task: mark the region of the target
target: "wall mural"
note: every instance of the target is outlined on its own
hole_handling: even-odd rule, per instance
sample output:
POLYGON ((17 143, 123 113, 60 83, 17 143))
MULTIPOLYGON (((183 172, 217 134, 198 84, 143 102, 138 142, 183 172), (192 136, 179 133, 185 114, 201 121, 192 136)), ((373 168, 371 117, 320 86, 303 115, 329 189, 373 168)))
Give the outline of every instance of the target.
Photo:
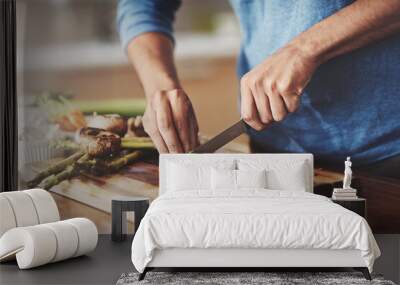
MULTIPOLYGON (((42 188, 56 194, 59 203, 65 203, 68 215, 84 211, 70 201, 76 201, 101 211, 109 213, 111 209, 111 198, 117 196, 142 196, 154 199, 158 194, 158 153, 143 128, 142 121, 145 105, 142 87, 121 45, 117 31, 116 19, 117 1, 56 1, 48 0, 36 2, 21 0, 17 4, 18 137, 18 167, 19 189, 42 188)), ((216 6, 215 14, 200 13, 195 0, 183 8, 181 21, 177 23, 177 30, 189 33, 185 55, 183 62, 184 76, 182 80, 200 94, 216 89, 213 85, 225 86, 232 81, 218 63, 197 63, 198 68, 192 68, 193 61, 198 61, 198 52, 193 52, 193 43, 197 38, 191 33, 200 33, 211 36, 216 33, 216 23, 235 23, 233 14, 227 3, 219 5, 207 0, 206 5, 216 6), (216 77, 212 82, 203 76, 209 73, 216 77), (210 83, 208 89, 203 89, 206 81, 210 83)), ((235 97, 230 97, 230 110, 225 115, 215 114, 221 121, 215 122, 211 114, 205 114, 210 120, 203 120, 212 128, 220 129, 238 116, 235 97)), ((235 51, 225 62, 231 71, 231 77, 235 76, 235 51)), ((232 43, 227 50, 236 49, 240 43, 236 28, 232 43)), ((232 83, 230 88, 236 91, 237 86, 232 83)), ((228 104, 221 98, 221 104, 228 104)))
MULTIPOLYGON (((111 212, 111 198, 115 196, 143 196, 155 199, 157 193, 158 174, 156 165, 157 155, 152 142, 142 128, 142 120, 145 104, 140 87, 122 50, 116 33, 115 18, 115 1, 43 1, 36 3, 28 1, 17 1, 17 11, 18 47, 17 51, 18 83, 18 109, 19 189, 42 188, 56 194, 61 203, 72 200, 77 201, 101 211, 111 212)), ((69 210, 71 215, 81 210, 73 205, 69 210)))
MULTIPOLYGON (((18 144, 18 189, 40 187, 57 194, 60 202, 70 205, 74 200, 106 213, 111 211, 111 199, 115 196, 142 196, 154 199, 158 194, 158 154, 152 142, 143 129, 142 118, 146 105, 140 80, 131 65, 121 44, 117 30, 117 1, 76 1, 72 0, 60 1, 50 0, 36 1, 22 0, 17 2, 17 44, 18 144)), ((237 20, 229 4, 224 1, 188 1, 177 12, 175 27, 177 44, 175 58, 181 83, 190 95, 202 134, 216 134, 240 119, 238 108, 238 78, 235 71, 241 38, 237 20)), ((398 155, 388 164, 373 164, 369 167, 360 168, 361 154, 378 160, 391 156, 397 149, 392 142, 390 155, 379 146, 395 141, 393 137, 370 143, 375 150, 372 156, 369 149, 356 149, 352 134, 331 132, 318 125, 315 129, 322 128, 330 139, 323 143, 316 139, 307 142, 313 147, 301 150, 303 136, 297 142, 288 135, 283 135, 283 148, 275 150, 268 136, 284 133, 276 129, 261 134, 265 137, 252 134, 251 148, 255 152, 293 152, 313 152, 316 159, 315 184, 320 194, 330 196, 333 187, 342 187, 344 160, 350 155, 355 173, 352 186, 360 190, 360 196, 378 198, 362 189, 383 188, 396 194, 397 185, 382 179, 370 181, 369 170, 376 176, 390 176, 395 179, 400 161, 398 155), (321 160, 333 144, 338 150, 334 167, 325 164, 321 160), (349 148, 355 153, 347 153, 349 148)), ((381 215, 372 209, 369 213, 370 225, 381 232, 392 232, 392 226, 382 221, 381 215)), ((223 151, 249 152, 249 139, 244 135, 223 151)), ((388 216, 396 212, 397 206, 381 196, 388 216)), ((310 97, 306 104, 317 105, 328 96, 317 88, 321 97, 310 97)), ((338 125, 354 119, 351 112, 344 111, 338 125)), ((80 210, 73 205, 68 211, 71 216, 80 210)), ((368 133, 361 133, 359 140, 370 138, 368 133)), ((371 126, 381 119, 364 121, 371 126)), ((313 113, 308 119, 312 120, 320 118, 313 113)))

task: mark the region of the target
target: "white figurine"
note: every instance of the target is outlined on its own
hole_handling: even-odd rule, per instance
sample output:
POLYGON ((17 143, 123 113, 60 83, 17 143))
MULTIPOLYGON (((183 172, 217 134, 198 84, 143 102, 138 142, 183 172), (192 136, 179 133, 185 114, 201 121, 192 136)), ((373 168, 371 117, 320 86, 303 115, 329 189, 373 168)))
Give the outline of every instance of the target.
POLYGON ((352 163, 349 156, 348 158, 347 156, 347 160, 345 162, 344 181, 343 179, 343 189, 351 189, 352 172, 351 165, 352 167, 352 163))

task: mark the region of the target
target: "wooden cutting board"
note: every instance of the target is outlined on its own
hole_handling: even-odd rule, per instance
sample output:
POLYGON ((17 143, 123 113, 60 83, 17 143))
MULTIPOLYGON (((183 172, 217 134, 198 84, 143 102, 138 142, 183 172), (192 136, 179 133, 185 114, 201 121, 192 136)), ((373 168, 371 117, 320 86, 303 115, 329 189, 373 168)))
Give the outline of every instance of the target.
POLYGON ((58 185, 53 187, 50 191, 78 201, 93 207, 109 213, 111 212, 111 201, 113 197, 124 196, 141 196, 150 198, 152 200, 158 196, 158 166, 154 164, 143 162, 137 162, 125 168, 117 174, 102 176, 93 176, 85 175, 63 182, 58 185))

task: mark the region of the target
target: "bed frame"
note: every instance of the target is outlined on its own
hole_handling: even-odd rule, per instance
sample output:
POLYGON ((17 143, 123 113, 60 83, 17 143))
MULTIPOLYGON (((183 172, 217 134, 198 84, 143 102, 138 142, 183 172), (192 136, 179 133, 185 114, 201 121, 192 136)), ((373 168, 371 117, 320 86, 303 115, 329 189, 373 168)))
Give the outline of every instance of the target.
POLYGON ((362 272, 367 281, 372 279, 359 250, 296 249, 239 249, 235 248, 219 249, 196 249, 170 248, 172 249, 156 250, 154 253, 153 259, 139 276, 139 280, 143 280, 147 272, 157 268, 230 268, 241 271, 257 268, 261 269, 266 268, 328 268, 349 267, 362 272))
MULTIPOLYGON (((152 260, 145 269, 139 276, 139 280, 143 280, 147 272, 156 268, 230 268, 239 271, 244 271, 256 268, 338 268, 349 267, 362 272, 367 281, 372 279, 359 250, 340 250, 318 249, 275 249, 221 248, 200 249, 194 248, 171 248, 169 249, 156 250, 152 260)), ((250 154, 163 154, 160 157, 159 169, 160 173, 160 186, 159 193, 161 194, 165 192, 164 186, 168 178, 166 174, 166 161, 187 159, 194 160, 205 160, 210 161, 223 158, 229 158, 233 159, 244 158, 248 158, 250 154)), ((253 158, 267 160, 302 160, 307 162, 310 170, 309 177, 309 184, 307 188, 307 192, 313 192, 313 156, 310 154, 251 154, 253 158)))

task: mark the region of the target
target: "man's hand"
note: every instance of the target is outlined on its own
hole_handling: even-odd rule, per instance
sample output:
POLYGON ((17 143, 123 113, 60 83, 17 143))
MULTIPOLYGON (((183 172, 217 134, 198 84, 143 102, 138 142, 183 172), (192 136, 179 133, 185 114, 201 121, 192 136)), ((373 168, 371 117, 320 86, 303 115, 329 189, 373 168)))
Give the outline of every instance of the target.
POLYGON ((173 59, 173 43, 168 37, 161 33, 145 33, 132 40, 128 46, 128 55, 135 67, 144 89, 147 100, 147 104, 143 120, 145 131, 149 134, 160 153, 178 153, 190 151, 199 144, 198 137, 198 126, 195 114, 191 103, 187 95, 182 89, 178 78, 173 59))
POLYGON ((316 60, 291 44, 279 50, 253 69, 243 76, 240 83, 241 87, 241 115, 245 122, 253 128, 257 130, 262 130, 269 124, 275 121, 282 121, 288 113, 294 112, 298 108, 300 100, 300 96, 313 74, 318 65, 316 60))
POLYGON ((181 89, 174 89, 170 91, 159 91, 149 98, 143 120, 144 129, 149 134, 160 153, 178 153, 190 151, 199 144, 198 137, 198 126, 195 114, 193 108, 189 99, 185 92, 181 89))
POLYGON ((260 130, 273 121, 281 121, 287 114, 296 110, 299 104, 300 96, 313 74, 317 66, 335 57, 366 45, 372 42, 393 34, 400 32, 400 1, 396 0, 377 1, 369 0, 358 0, 318 23, 296 37, 287 45, 268 58, 262 63, 243 76, 241 82, 241 94, 242 98, 241 113, 243 119, 256 130, 260 130))

